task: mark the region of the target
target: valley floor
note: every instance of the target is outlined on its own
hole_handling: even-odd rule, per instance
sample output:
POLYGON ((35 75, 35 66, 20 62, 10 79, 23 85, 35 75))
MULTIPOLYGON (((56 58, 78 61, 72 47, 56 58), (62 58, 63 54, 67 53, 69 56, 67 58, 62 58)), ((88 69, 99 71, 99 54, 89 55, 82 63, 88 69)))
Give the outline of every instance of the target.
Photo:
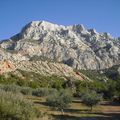
POLYGON ((105 101, 101 102, 101 104, 95 107, 94 107, 92 112, 89 110, 91 109, 83 105, 79 99, 75 98, 74 99, 72 103, 69 108, 64 110, 64 113, 61 113, 61 112, 50 107, 46 104, 45 99, 46 98, 40 97, 27 96, 27 100, 28 99, 32 100, 37 108, 43 113, 44 113, 43 118, 41 119, 46 120, 47 120, 52 117, 56 120, 120 120, 120 104, 115 103, 113 102, 105 101), (49 118, 47 117, 50 116, 49 118))

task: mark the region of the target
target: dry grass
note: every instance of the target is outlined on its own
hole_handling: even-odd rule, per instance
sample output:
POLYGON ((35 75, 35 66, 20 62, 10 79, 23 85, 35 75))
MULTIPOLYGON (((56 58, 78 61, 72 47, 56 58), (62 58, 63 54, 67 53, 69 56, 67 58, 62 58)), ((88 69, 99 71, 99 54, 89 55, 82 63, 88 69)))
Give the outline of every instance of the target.
MULTIPOLYGON (((93 109, 92 113, 87 106, 83 105, 81 101, 80 100, 75 98, 73 102, 70 105, 70 107, 64 110, 64 114, 63 114, 59 111, 55 109, 52 108, 46 104, 46 98, 44 97, 38 97, 28 96, 27 99, 31 99, 34 103, 36 106, 36 108, 40 110, 45 116, 47 115, 51 115, 57 120, 84 120, 82 119, 87 120, 120 120, 120 105, 106 101, 103 102, 99 105, 93 108, 93 109)), ((47 120, 48 118, 49 117, 45 118, 44 116, 44 120, 47 120)))

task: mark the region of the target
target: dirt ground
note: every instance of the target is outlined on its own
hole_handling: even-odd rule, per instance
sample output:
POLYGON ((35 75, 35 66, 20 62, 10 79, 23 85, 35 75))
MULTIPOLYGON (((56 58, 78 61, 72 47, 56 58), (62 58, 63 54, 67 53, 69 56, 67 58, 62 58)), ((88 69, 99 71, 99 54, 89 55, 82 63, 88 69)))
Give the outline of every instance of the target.
POLYGON ((89 110, 91 109, 84 105, 83 105, 81 101, 80 100, 75 98, 73 102, 71 103, 69 108, 65 109, 64 108, 64 113, 59 112, 61 111, 55 110, 55 109, 48 106, 45 101, 45 98, 35 97, 28 97, 28 99, 31 99, 34 103, 37 108, 44 114, 43 119, 44 120, 46 120, 49 118, 47 116, 47 119, 46 119, 46 115, 51 117, 51 116, 56 120, 120 120, 120 104, 112 102, 106 101, 101 102, 99 106, 94 107, 92 112, 89 110))

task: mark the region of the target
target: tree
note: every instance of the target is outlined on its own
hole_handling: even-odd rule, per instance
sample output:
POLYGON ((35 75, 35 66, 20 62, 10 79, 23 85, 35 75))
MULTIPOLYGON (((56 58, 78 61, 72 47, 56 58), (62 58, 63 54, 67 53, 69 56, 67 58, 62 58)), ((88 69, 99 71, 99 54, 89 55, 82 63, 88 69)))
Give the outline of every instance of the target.
POLYGON ((69 103, 73 102, 72 101, 72 96, 70 92, 71 91, 65 90, 61 90, 59 91, 54 93, 50 96, 48 96, 47 100, 46 100, 48 104, 49 105, 54 107, 60 110, 61 110, 62 114, 64 109, 64 108, 68 107, 69 103))
MULTIPOLYGON (((76 96, 79 97, 83 96, 85 92, 87 92, 89 89, 89 82, 85 81, 78 81, 75 83, 76 89, 76 96)), ((90 82, 90 84, 91 84, 91 83, 90 82)))
POLYGON ((107 98, 111 99, 115 96, 117 95, 118 91, 116 89, 117 84, 120 85, 118 84, 119 82, 118 83, 114 80, 113 82, 113 80, 109 80, 106 85, 106 90, 104 92, 104 97, 107 98))
POLYGON ((93 106, 97 105, 100 101, 101 101, 102 97, 99 93, 98 95, 95 91, 90 91, 86 93, 84 93, 83 97, 82 95, 82 100, 84 104, 91 108, 90 110, 92 111, 93 106))

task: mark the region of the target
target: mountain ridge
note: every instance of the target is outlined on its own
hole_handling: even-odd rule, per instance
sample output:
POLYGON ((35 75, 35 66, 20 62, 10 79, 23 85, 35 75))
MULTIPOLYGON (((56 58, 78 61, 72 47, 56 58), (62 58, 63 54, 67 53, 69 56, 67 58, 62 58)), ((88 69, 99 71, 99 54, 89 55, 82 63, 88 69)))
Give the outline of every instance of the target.
MULTIPOLYGON (((14 52, 21 55, 21 57, 24 57, 24 60, 28 61, 35 56, 39 57, 43 57, 54 61, 63 63, 68 65, 75 69, 85 69, 98 70, 107 68, 120 64, 120 40, 117 38, 113 38, 110 34, 106 33, 99 33, 94 29, 87 29, 82 25, 79 24, 77 25, 66 26, 54 24, 46 21, 32 21, 26 25, 22 28, 21 32, 16 35, 5 41, 1 41, 0 45, 2 49, 3 49, 10 52, 8 53, 14 52)), ((18 57, 18 59, 22 59, 20 58, 18 57)))

